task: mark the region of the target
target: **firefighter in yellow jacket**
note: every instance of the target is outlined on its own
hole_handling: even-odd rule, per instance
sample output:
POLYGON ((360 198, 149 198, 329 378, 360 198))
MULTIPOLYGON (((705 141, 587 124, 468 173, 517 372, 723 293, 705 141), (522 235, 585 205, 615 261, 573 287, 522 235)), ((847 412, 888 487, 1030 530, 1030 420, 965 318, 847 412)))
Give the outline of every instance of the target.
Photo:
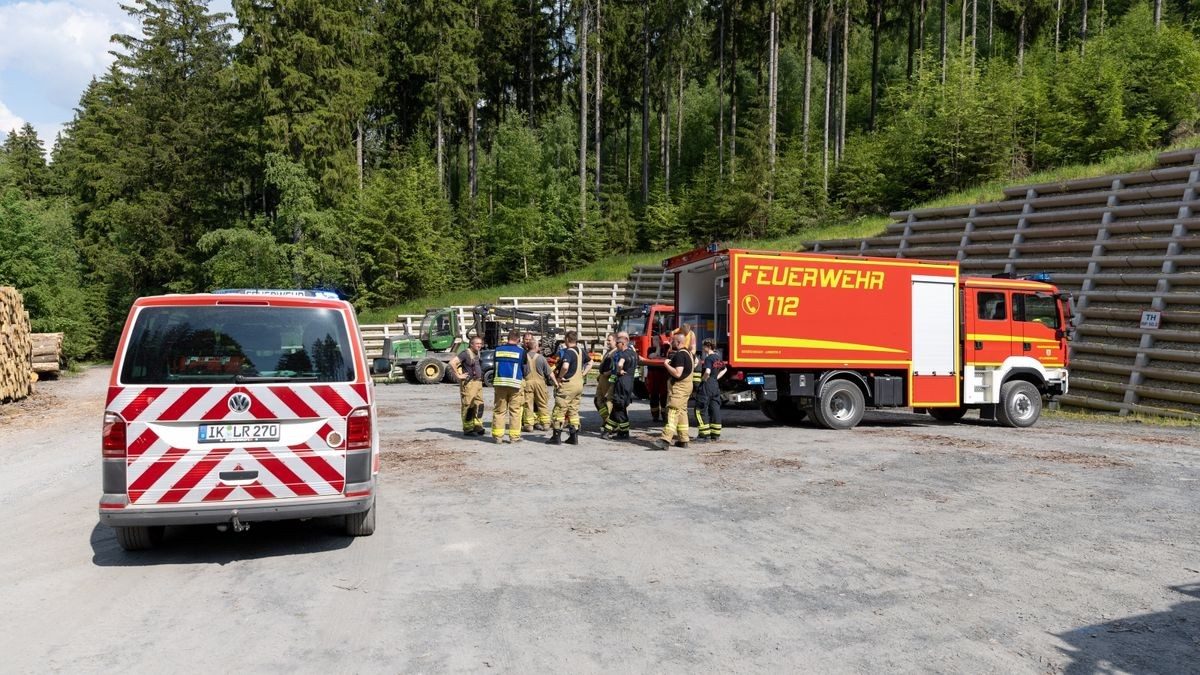
POLYGON ((688 402, 693 389, 692 374, 695 366, 694 355, 686 349, 686 336, 677 333, 672 340, 673 350, 664 366, 670 379, 668 394, 666 421, 661 438, 655 442, 655 449, 665 450, 671 447, 673 439, 678 447, 687 448, 689 439, 688 424, 688 402))
POLYGON ((528 375, 524 381, 524 400, 523 431, 530 432, 535 430, 544 431, 550 427, 551 416, 548 387, 553 379, 546 359, 540 352, 537 337, 531 332, 525 332, 524 337, 524 347, 528 364, 528 375))
POLYGON ((584 379, 591 367, 590 357, 577 344, 577 334, 573 329, 565 333, 565 347, 559 351, 556 368, 552 371, 555 385, 555 402, 553 416, 553 433, 549 441, 550 445, 563 443, 561 436, 564 429, 568 432, 567 444, 578 444, 578 434, 581 424, 579 408, 582 396, 584 379))

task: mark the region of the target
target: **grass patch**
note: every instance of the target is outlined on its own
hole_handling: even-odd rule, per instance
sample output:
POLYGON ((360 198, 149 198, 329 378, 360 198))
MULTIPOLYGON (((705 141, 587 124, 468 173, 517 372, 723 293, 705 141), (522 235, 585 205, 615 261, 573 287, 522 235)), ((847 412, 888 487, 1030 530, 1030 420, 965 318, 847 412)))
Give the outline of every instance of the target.
POLYGON ((1136 413, 1126 416, 1120 416, 1115 413, 1090 411, 1073 408, 1053 410, 1049 409, 1044 410, 1042 414, 1055 419, 1088 422, 1128 424, 1132 425, 1141 424, 1162 427, 1185 428, 1200 428, 1200 420, 1151 415, 1140 413, 1136 413))

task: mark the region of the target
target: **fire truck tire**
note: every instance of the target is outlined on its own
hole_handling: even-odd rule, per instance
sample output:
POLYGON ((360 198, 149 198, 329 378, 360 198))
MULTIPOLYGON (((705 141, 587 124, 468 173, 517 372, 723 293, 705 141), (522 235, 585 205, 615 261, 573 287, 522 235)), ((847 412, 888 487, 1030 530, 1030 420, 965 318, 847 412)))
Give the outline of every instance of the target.
POLYGON ((161 526, 125 526, 114 528, 117 540, 122 549, 126 551, 137 551, 153 549, 161 541, 165 528, 161 526))
POLYGON ((420 384, 437 384, 442 380, 445 370, 445 364, 441 361, 435 358, 427 358, 420 361, 417 365, 415 371, 416 378, 420 384))
POLYGON ((365 511, 358 513, 345 516, 345 533, 349 536, 368 536, 372 535, 375 529, 376 519, 376 502, 373 500, 370 507, 365 511))
POLYGON ((835 380, 827 384, 819 399, 814 402, 813 413, 815 420, 819 425, 829 429, 840 430, 851 429, 860 422, 865 411, 865 398, 858 386, 851 382, 843 380, 835 380))
POLYGON ((963 418, 967 411, 966 407, 953 407, 951 408, 930 408, 928 412, 935 420, 948 423, 958 422, 963 418))
POLYGON ((1020 380, 1013 380, 1002 385, 1000 391, 1000 403, 997 407, 996 412, 997 419, 1002 426, 1023 428, 1032 426, 1039 419, 1042 408, 1042 399, 1041 394, 1033 384, 1020 380))

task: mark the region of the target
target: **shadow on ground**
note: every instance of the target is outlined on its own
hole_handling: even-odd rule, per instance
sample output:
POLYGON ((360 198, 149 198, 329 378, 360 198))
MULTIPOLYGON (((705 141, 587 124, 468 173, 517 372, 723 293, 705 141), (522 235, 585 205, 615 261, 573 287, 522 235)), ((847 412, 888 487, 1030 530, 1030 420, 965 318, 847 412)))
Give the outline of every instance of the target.
POLYGON ((1060 650, 1072 659, 1063 672, 1067 675, 1116 672, 1145 673, 1171 673, 1200 672, 1200 583, 1171 587, 1175 591, 1192 599, 1177 603, 1167 611, 1126 617, 1083 627, 1058 635, 1070 647, 1060 650))
POLYGON ((167 527, 162 541, 157 548, 146 551, 127 552, 121 549, 111 527, 97 523, 90 536, 94 565, 104 567, 174 565, 179 564, 226 564, 230 562, 337 550, 349 547, 355 540, 342 532, 343 521, 340 517, 302 521, 257 522, 248 531, 240 533, 218 531, 214 525, 178 526, 167 527))

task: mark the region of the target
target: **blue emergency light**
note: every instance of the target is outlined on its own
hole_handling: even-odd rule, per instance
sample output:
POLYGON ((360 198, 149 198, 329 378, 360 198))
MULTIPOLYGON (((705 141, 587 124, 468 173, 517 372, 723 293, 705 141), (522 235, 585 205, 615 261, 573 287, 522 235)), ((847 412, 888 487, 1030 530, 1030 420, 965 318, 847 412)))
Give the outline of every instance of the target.
POLYGON ((1047 272, 1042 272, 1034 274, 1025 276, 1024 278, 1025 280, 1049 283, 1051 280, 1051 274, 1047 272))

